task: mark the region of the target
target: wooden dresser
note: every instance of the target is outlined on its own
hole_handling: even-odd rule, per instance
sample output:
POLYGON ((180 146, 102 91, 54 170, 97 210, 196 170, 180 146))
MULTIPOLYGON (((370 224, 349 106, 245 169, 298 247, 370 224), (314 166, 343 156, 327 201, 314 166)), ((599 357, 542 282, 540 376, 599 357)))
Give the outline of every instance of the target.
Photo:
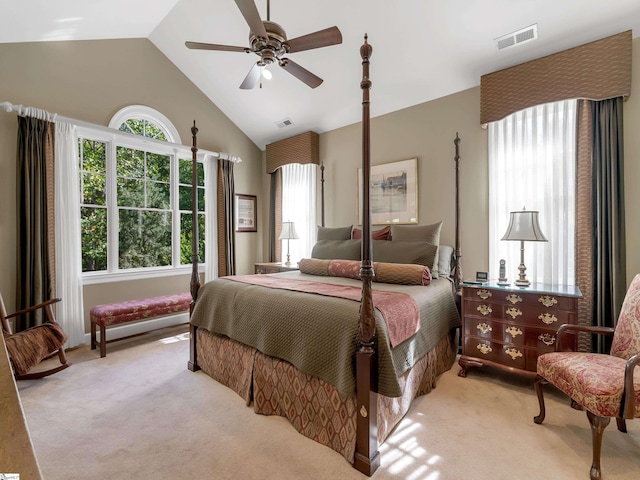
POLYGON ((289 271, 295 271, 299 269, 296 263, 291 263, 288 267, 285 263, 277 262, 268 262, 266 263, 256 263, 254 266, 255 270, 255 274, 266 274, 282 272, 289 271))
MULTIPOLYGON (((555 351, 556 331, 563 323, 577 323, 578 300, 582 297, 579 287, 558 285, 534 284, 525 288, 500 286, 491 282, 485 285, 462 284, 462 354, 459 360, 460 370, 458 375, 465 378, 468 367, 488 365, 516 373, 535 375, 537 358, 540 354, 555 351)), ((567 346, 575 350, 576 346, 576 338, 574 334, 567 337, 567 346)))

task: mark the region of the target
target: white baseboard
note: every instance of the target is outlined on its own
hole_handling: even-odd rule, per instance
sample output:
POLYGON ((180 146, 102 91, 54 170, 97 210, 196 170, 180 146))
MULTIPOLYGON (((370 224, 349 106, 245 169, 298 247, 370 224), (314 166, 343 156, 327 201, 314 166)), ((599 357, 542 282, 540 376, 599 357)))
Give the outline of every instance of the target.
MULTIPOLYGON (((161 317, 139 322, 107 329, 107 341, 113 340, 154 330, 186 323, 190 320, 188 312, 184 312, 178 314, 161 317)), ((85 344, 90 345, 91 341, 91 334, 86 332, 84 338, 85 344)), ((97 329, 97 340, 101 341, 99 329, 97 329)))

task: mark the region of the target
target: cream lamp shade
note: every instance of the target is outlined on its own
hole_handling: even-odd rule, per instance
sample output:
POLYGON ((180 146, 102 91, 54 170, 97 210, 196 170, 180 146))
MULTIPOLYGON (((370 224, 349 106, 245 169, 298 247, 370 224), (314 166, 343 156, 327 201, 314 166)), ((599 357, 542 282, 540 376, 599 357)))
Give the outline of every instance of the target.
POLYGON ((291 264, 290 259, 289 240, 294 239, 300 239, 295 229, 294 222, 287 221, 289 222, 282 222, 282 227, 280 235, 278 240, 287 240, 287 260, 285 265, 289 266, 291 264))
POLYGON ((528 211, 523 208, 523 210, 510 212, 510 221, 506 232, 501 240, 517 241, 521 241, 521 259, 519 267, 519 277, 515 282, 516 286, 526 287, 531 285, 525 274, 526 268, 524 264, 524 241, 548 241, 542 232, 539 224, 538 215, 539 211, 528 211))

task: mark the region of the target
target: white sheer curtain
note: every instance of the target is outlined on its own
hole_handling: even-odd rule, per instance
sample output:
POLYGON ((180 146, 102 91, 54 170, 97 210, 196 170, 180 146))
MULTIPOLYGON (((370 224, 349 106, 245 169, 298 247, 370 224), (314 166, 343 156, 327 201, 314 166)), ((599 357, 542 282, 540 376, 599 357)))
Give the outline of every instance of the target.
POLYGON ((56 293, 62 300, 56 307, 56 319, 68 336, 67 349, 84 343, 84 313, 82 275, 80 210, 78 156, 78 143, 75 125, 62 121, 56 121, 55 128, 54 176, 55 180, 55 235, 56 293))
POLYGON ((575 242, 576 100, 569 100, 532 107, 513 114, 500 121, 489 124, 489 269, 491 278, 498 278, 499 260, 505 258, 507 278, 512 282, 517 278, 517 268, 520 262, 520 241, 500 241, 508 226, 510 212, 524 209, 539 211, 540 228, 549 242, 524 242, 527 278, 532 282, 575 285, 575 242))
MULTIPOLYGON (((295 230, 300 238, 296 240, 289 240, 289 246, 291 262, 295 264, 302 258, 309 257, 316 240, 317 223, 316 218, 316 180, 317 164, 287 164, 282 167, 282 221, 294 221, 295 230)), ((282 240, 282 258, 286 259, 287 245, 287 240, 282 240)))
POLYGON ((199 232, 200 235, 205 235, 205 264, 204 281, 207 282, 217 278, 217 269, 218 265, 217 258, 217 210, 216 206, 217 202, 217 158, 209 155, 205 155, 204 162, 205 202, 205 232, 199 232))

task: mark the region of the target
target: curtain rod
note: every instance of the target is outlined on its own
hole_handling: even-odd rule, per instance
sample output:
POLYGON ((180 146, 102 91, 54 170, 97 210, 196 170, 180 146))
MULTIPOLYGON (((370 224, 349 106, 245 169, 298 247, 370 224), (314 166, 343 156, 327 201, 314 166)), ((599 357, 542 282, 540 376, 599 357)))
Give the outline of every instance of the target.
MULTIPOLYGON (((35 107, 19 105, 15 105, 7 101, 0 102, 0 106, 6 113, 17 112, 19 116, 28 116, 54 123, 57 121, 64 121, 75 125, 79 127, 83 127, 95 129, 112 134, 125 135, 131 135, 131 134, 115 129, 101 125, 88 122, 67 117, 35 107)), ((206 150, 199 148, 197 153, 237 163, 243 162, 240 157, 224 152, 215 152, 206 150)), ((186 148, 191 148, 185 145, 150 138, 146 138, 145 141, 165 146, 168 144, 179 145, 186 148)))

